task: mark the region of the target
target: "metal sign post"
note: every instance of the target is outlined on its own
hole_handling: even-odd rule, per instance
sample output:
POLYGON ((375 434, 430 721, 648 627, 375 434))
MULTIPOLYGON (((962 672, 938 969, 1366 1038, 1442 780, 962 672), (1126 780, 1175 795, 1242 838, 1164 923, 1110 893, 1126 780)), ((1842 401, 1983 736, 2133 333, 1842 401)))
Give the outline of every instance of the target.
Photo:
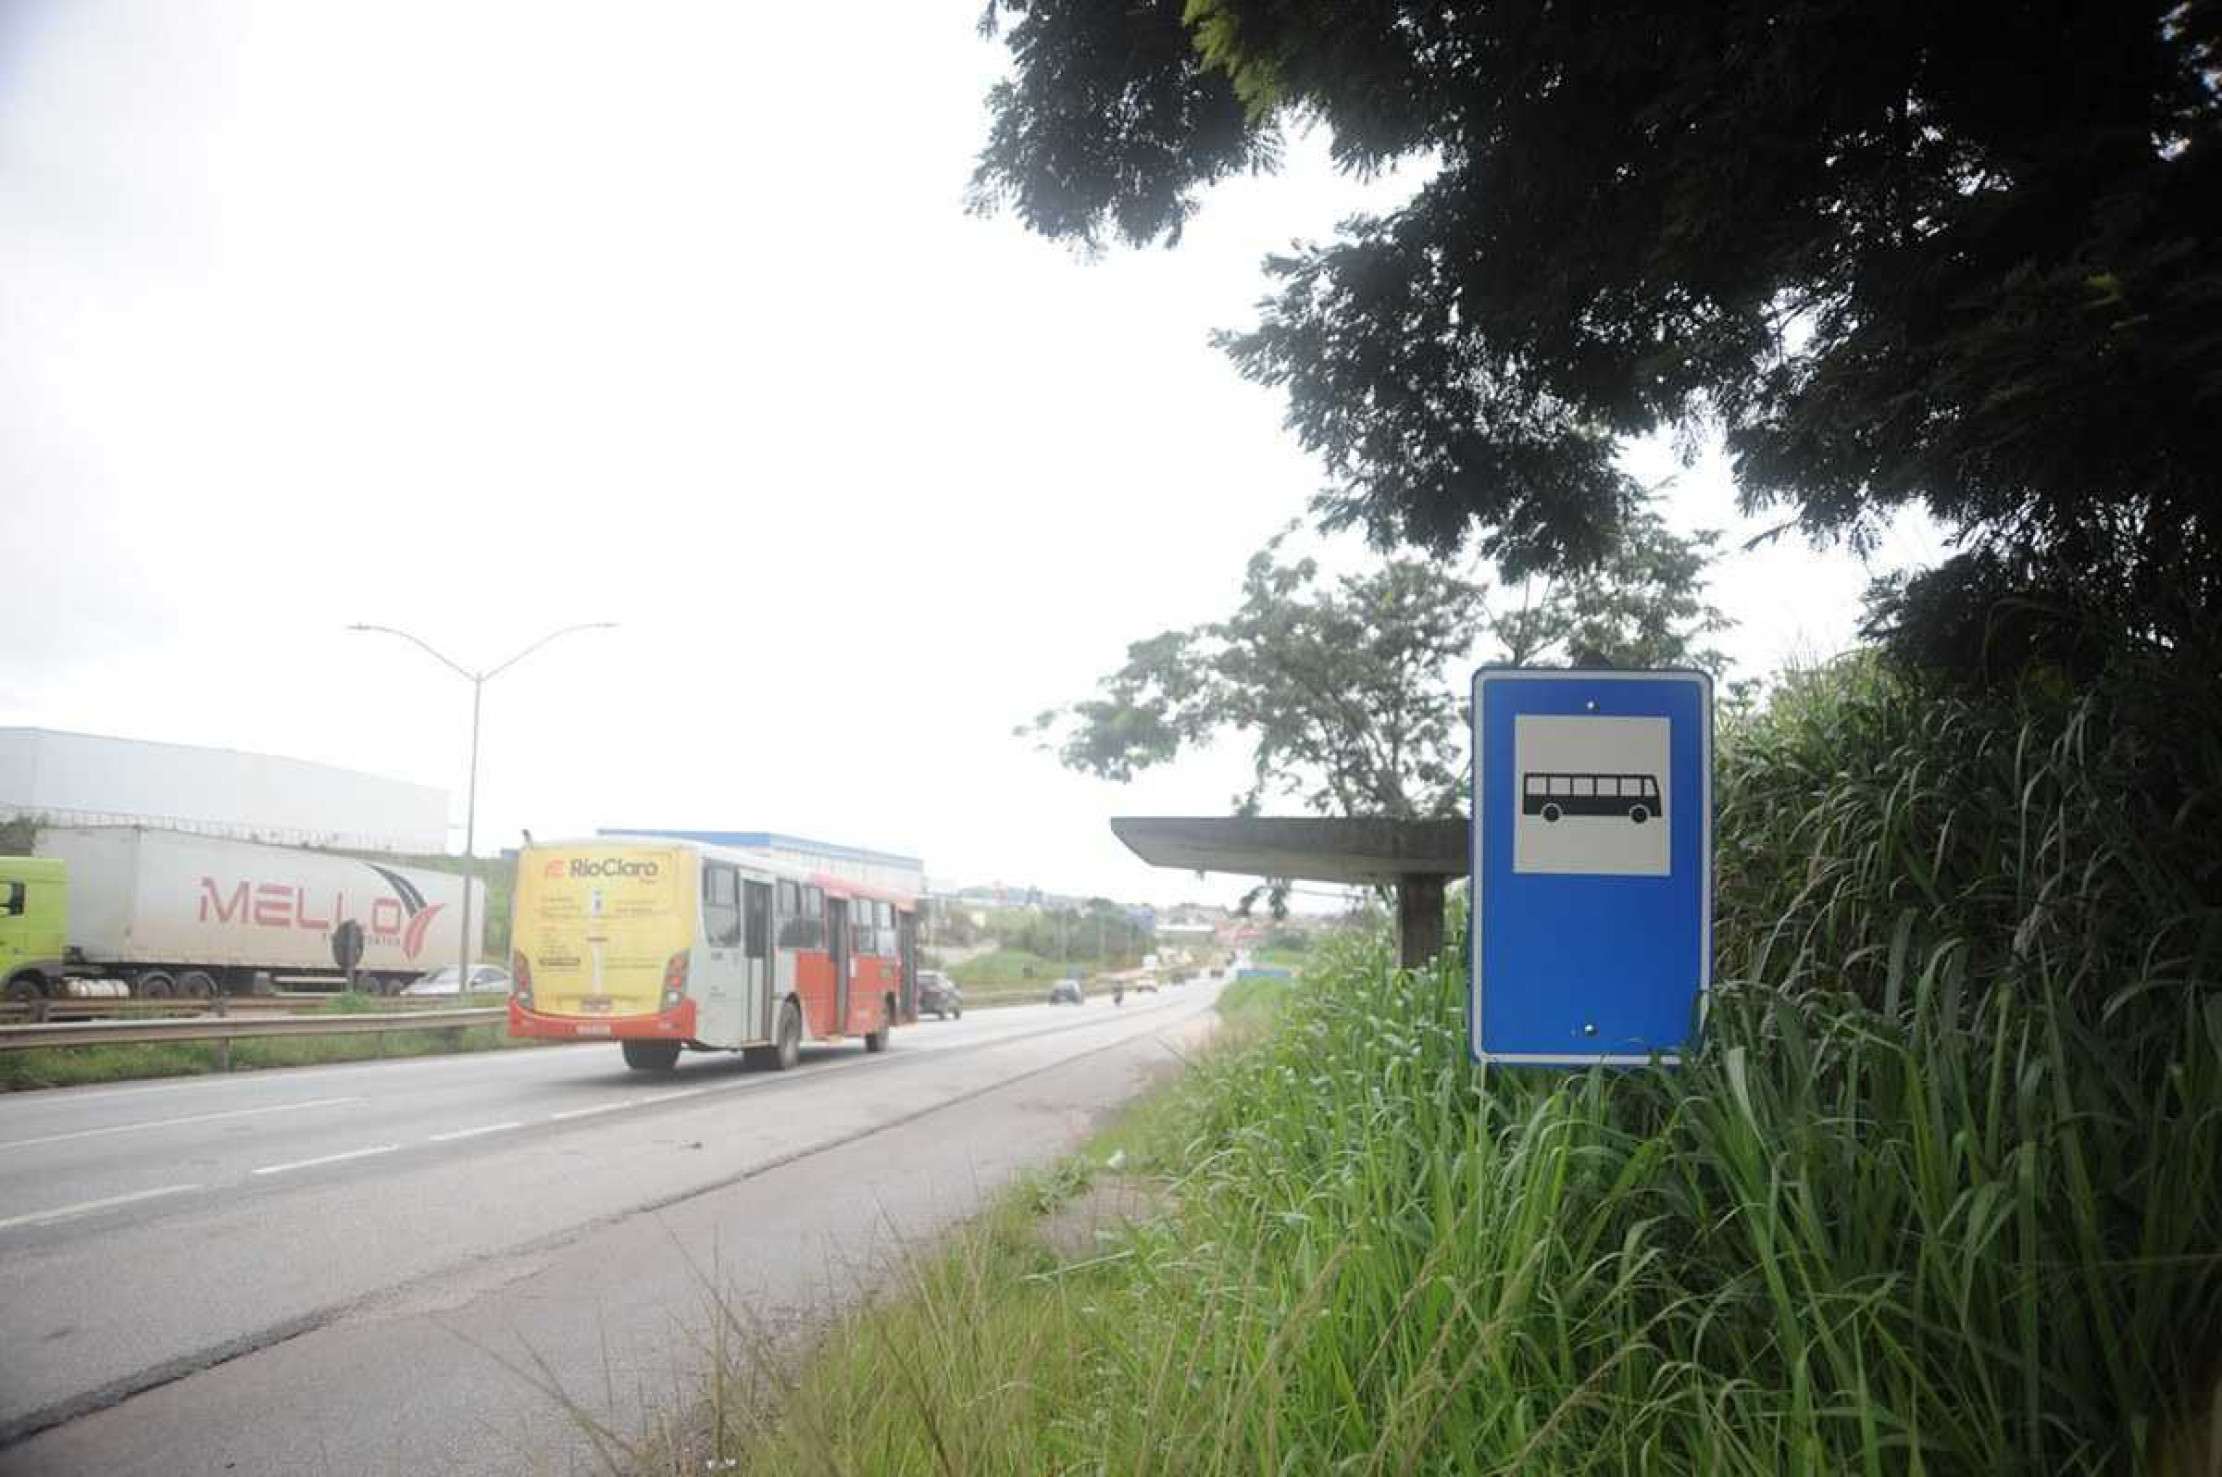
POLYGON ((1470 1042, 1475 1061, 1539 1065, 1675 1063, 1694 1036, 1711 978, 1712 858, 1712 685, 1703 672, 1484 668, 1474 675, 1470 1042))

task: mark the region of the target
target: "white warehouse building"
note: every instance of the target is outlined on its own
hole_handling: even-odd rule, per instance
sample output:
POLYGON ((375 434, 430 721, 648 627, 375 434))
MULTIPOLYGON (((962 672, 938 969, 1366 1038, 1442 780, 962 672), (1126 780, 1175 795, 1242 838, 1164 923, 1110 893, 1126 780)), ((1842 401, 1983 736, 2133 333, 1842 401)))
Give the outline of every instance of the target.
POLYGON ((136 825, 272 843, 397 852, 446 852, 449 796, 445 789, 284 757, 25 727, 0 728, 0 819, 29 817, 59 825, 136 825))

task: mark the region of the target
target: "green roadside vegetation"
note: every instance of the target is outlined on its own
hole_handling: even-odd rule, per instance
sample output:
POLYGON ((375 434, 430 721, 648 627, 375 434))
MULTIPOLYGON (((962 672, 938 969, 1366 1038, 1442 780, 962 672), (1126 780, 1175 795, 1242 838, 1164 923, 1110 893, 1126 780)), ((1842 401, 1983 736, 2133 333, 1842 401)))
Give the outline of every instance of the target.
POLYGON ((1109 966, 1089 965, 1049 958, 1020 949, 999 949, 961 962, 947 971, 964 992, 967 1009, 1017 1003, 1034 1003, 1044 1000, 1053 981, 1070 976, 1091 983, 1102 968, 1131 968, 1136 961, 1113 961, 1109 966))
POLYGON ((998 949, 966 960, 948 969, 948 973, 964 993, 966 1007, 979 1007, 1044 999, 1051 983, 1068 974, 1080 975, 1082 970, 1024 949, 998 949))
MULTIPOLYGON (((137 1079, 198 1075, 225 1071, 216 1041, 177 1041, 156 1043, 32 1048, 0 1053, 0 1092, 105 1083, 137 1079)), ((544 1044, 507 1037, 505 1024, 357 1035, 288 1037, 236 1040, 230 1044, 230 1071, 237 1071, 505 1049, 544 1044)), ((361 993, 340 994, 311 1015, 367 1013, 393 1009, 392 1002, 361 993)), ((474 996, 469 1005, 500 1005, 501 996, 474 996)))
POLYGON ((1102 973, 1135 968, 1150 947, 1149 934, 1109 899, 1094 898, 1079 906, 1059 904, 1035 908, 1000 908, 986 911, 984 927, 975 927, 968 921, 943 929, 943 941, 961 946, 979 942, 993 943, 993 948, 944 968, 964 992, 967 1008, 1042 1001, 1053 981, 1070 976, 1087 981, 1102 973))
MULTIPOLYGON (((1270 1021, 1277 1006, 1293 987, 1292 980, 1265 976, 1235 979, 1223 988, 1217 1002, 1217 1009, 1226 1030, 1236 1040, 1244 1039, 1256 1028, 1270 1021)), ((1230 1038, 1223 1034, 1222 1042, 1230 1038)))
POLYGON ((1864 657, 1788 681, 1763 711, 1724 722, 1718 777, 1717 982, 1704 1043, 1682 1070, 1481 1072, 1467 1062, 1458 930, 1436 968, 1399 972, 1382 937, 1323 941, 1298 982, 1247 981, 1226 995, 1242 1029, 1060 1172, 1033 1180, 910 1272, 902 1292, 849 1318, 765 1399, 715 1398, 711 1459, 762 1472, 1421 1471, 1433 1473, 2208 1472, 2222 1393, 2222 900, 2211 837, 2222 813, 2222 692, 2196 667, 2128 673, 2081 689, 2039 678, 1997 699, 1923 693, 1864 657), (1106 1159, 1149 1186, 1153 1213, 1076 1254, 1051 1250, 1038 1219, 1106 1173, 1106 1159))

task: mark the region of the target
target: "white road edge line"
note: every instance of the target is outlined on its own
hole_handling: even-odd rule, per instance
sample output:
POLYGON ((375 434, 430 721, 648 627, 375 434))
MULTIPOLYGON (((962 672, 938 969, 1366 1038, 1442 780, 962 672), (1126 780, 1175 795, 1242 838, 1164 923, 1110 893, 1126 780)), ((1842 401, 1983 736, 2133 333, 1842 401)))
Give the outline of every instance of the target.
POLYGON ((203 1187, 199 1183, 163 1187, 81 1203, 52 1210, 21 1215, 0 1221, 0 1230, 38 1224, 159 1197, 194 1191, 203 1187))
POLYGON ((443 1143, 520 1128, 524 1125, 520 1119, 431 1135, 427 1141, 434 1143, 443 1143))
POLYGON ((304 1160, 259 1167, 249 1171, 253 1175, 267 1175, 362 1158, 396 1151, 402 1146, 397 1143, 369 1147, 327 1155, 304 1160))
POLYGON ((367 1098, 359 1096, 346 1096, 311 1100, 130 1123, 11 1141, 0 1142, 0 1150, 19 1148, 145 1129, 164 1128, 253 1115, 366 1102, 367 1098))
POLYGON ((624 1109, 639 1105, 645 1099, 629 1099, 559 1112, 549 1115, 549 1121, 561 1121, 624 1109))

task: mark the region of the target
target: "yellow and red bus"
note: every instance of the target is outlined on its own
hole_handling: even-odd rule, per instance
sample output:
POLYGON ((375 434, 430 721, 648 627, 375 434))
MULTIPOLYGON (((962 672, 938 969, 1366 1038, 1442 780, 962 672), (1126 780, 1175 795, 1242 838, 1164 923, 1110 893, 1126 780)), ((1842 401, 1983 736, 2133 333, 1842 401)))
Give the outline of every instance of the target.
POLYGON ((678 839, 599 837, 590 840, 533 844, 521 851, 513 900, 511 1036, 616 1040, 634 1070, 670 1070, 683 1049, 744 1051, 755 1064, 783 1069, 794 1065, 803 1042, 861 1039, 869 1052, 885 1050, 895 1023, 915 1020, 917 899, 744 852, 678 839))

